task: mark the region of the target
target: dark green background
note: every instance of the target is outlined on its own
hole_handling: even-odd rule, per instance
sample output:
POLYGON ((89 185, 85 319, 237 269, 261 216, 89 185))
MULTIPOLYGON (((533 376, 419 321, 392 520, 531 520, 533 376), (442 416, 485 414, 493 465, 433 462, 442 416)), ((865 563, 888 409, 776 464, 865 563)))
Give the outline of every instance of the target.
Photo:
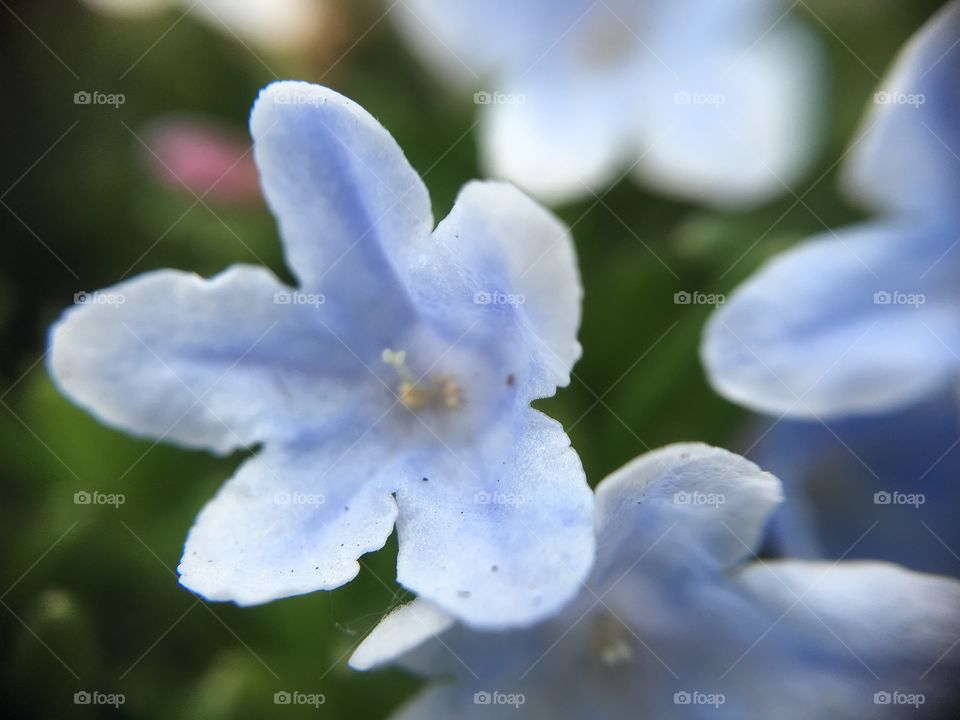
MULTIPOLYGON (((231 39, 185 18, 165 35, 180 11, 140 22, 97 17, 77 2, 6 1, 0 5, 2 76, 0 222, 4 248, 0 269, 0 600, 0 647, 3 653, 2 702, 19 717, 105 716, 147 718, 382 717, 418 685, 397 671, 360 675, 345 667, 349 651, 388 609, 407 596, 394 582, 395 545, 363 559, 359 579, 345 588, 246 609, 200 602, 175 582, 182 541, 197 511, 240 462, 133 440, 104 428, 57 394, 41 362, 47 326, 78 292, 111 285, 135 264, 134 273, 169 266, 211 274, 232 263, 265 261, 284 274, 273 221, 264 209, 194 205, 191 197, 162 188, 145 173, 141 149, 133 133, 157 115, 178 112, 209 114, 242 130, 257 90, 276 76, 321 80, 363 104, 394 134, 415 167, 425 171, 437 218, 445 216, 461 183, 478 175, 474 134, 454 143, 474 124, 474 104, 443 91, 414 61, 373 2, 336 2, 339 32, 310 58, 262 61, 231 39), (117 711, 73 705, 77 689, 123 692, 127 702, 117 711), (95 88, 127 95, 121 109, 73 105, 74 91, 95 88), (119 509, 74 505, 73 494, 83 489, 124 493, 127 502, 119 509), (274 706, 274 691, 322 692, 328 701, 320 709, 274 706), (336 59, 373 24, 373 29, 335 65, 336 59), (163 36, 122 80, 119 76, 163 36), (172 225, 153 250, 137 259, 172 225)), ((747 415, 717 397, 705 383, 696 350, 708 308, 674 305, 675 291, 728 292, 765 258, 810 234, 860 217, 836 190, 834 165, 850 140, 876 84, 902 42, 941 4, 932 0, 809 0, 795 9, 822 38, 830 62, 823 116, 827 128, 816 168, 795 192, 752 212, 728 216, 667 200, 624 181, 601 198, 558 209, 574 229, 586 291, 582 341, 585 351, 571 386, 540 406, 568 426, 592 484, 639 453, 672 441, 697 439, 734 448, 747 415)))

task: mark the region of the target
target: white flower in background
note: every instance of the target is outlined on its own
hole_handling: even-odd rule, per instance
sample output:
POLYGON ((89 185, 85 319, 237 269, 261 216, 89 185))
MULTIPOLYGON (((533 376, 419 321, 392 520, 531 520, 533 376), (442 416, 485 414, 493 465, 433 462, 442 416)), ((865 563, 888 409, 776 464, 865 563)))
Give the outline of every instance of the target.
POLYGON ((323 22, 326 0, 81 0, 88 6, 102 12, 133 17, 153 14, 171 8, 194 15, 215 29, 262 48, 274 51, 306 48, 316 39, 318 31, 323 22))
POLYGON ((440 76, 475 94, 479 107, 481 155, 490 174, 511 180, 544 199, 559 202, 590 196, 627 173, 677 197, 723 206, 753 204, 782 193, 802 174, 812 156, 819 124, 819 50, 814 39, 779 0, 525 0, 400 0, 391 10, 412 49, 440 76))
POLYGON ((597 562, 579 597, 554 618, 525 630, 497 633, 468 631, 425 600, 417 600, 390 613, 356 650, 350 665, 360 670, 393 663, 435 680, 394 716, 394 720, 469 720, 494 717, 593 720, 711 718, 718 720, 830 720, 955 717, 956 680, 960 658, 960 582, 879 562, 758 561, 752 557, 769 515, 781 498, 779 480, 736 454, 699 444, 678 444, 643 455, 601 482, 596 491, 597 562))

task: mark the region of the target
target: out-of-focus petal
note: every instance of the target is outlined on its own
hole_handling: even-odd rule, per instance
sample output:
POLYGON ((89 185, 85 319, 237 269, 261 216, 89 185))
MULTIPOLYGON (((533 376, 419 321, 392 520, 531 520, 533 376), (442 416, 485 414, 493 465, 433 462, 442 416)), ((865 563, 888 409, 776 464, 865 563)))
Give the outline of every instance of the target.
POLYGON ((623 159, 635 145, 632 131, 635 125, 638 85, 635 73, 612 77, 607 73, 584 73, 573 65, 550 58, 551 62, 538 63, 521 80, 512 80, 503 88, 489 95, 490 105, 483 107, 479 129, 481 160, 490 175, 509 180, 547 202, 554 204, 598 194, 625 172, 623 159))
POLYGON ((809 417, 878 412, 915 401, 950 380, 959 364, 960 336, 956 321, 958 306, 954 265, 945 255, 955 238, 948 230, 927 226, 888 223, 861 225, 806 243, 774 259, 745 283, 711 317, 704 336, 702 354, 712 385, 730 399, 761 412, 794 417, 809 417))
POLYGON ((638 114, 642 148, 636 172, 641 179, 681 197, 722 206, 738 206, 756 204, 787 192, 806 170, 814 153, 819 122, 818 84, 820 77, 819 48, 812 34, 790 17, 779 17, 780 10, 745 19, 729 8, 719 18, 717 11, 703 13, 700 3, 681 2, 666 9, 652 49, 660 63, 650 67, 642 86, 646 101, 638 114))
POLYGON ((243 42, 249 42, 258 47, 278 52, 288 52, 292 49, 307 49, 311 43, 319 40, 319 32, 323 24, 327 0, 235 0, 183 0, 189 7, 213 27, 243 42))
MULTIPOLYGON (((846 674, 846 704, 850 715, 886 718, 903 717, 917 710, 902 701, 883 700, 893 695, 919 695, 923 710, 931 717, 946 717, 950 708, 957 709, 954 679, 960 668, 960 654, 955 651, 960 632, 960 583, 952 579, 914 572, 895 565, 875 562, 821 563, 794 561, 755 563, 738 575, 738 580, 752 595, 754 602, 784 618, 771 632, 772 640, 791 639, 798 653, 817 647, 826 667, 842 678, 846 674)), ((812 662, 805 672, 815 676, 817 670, 812 662)))
POLYGON ((750 554, 760 541, 767 518, 782 498, 779 480, 749 461, 731 452, 699 443, 678 443, 644 454, 612 474, 598 485, 596 493, 598 557, 594 578, 631 567, 637 555, 660 548, 657 553, 687 554, 687 562, 694 560, 727 568, 750 554))
POLYGON ((845 182, 850 192, 882 211, 918 211, 926 215, 960 217, 955 190, 960 186, 960 47, 960 2, 949 3, 915 35, 902 51, 892 70, 883 81, 874 96, 874 106, 865 118, 863 134, 857 142, 845 167, 845 182))
POLYGON ((943 393, 899 412, 874 416, 821 421, 757 422, 750 456, 782 480, 787 500, 775 511, 770 528, 770 544, 782 556, 809 558, 871 558, 901 563, 915 570, 960 576, 960 563, 951 550, 960 546, 960 455, 960 412, 955 395, 943 393))
POLYGON ((407 39, 412 50, 421 56, 428 65, 454 84, 465 84, 475 88, 478 81, 506 65, 531 65, 559 39, 563 32, 572 28, 583 9, 576 0, 529 0, 520 4, 509 0, 464 0, 454 3, 443 0, 401 0, 390 12, 407 39))

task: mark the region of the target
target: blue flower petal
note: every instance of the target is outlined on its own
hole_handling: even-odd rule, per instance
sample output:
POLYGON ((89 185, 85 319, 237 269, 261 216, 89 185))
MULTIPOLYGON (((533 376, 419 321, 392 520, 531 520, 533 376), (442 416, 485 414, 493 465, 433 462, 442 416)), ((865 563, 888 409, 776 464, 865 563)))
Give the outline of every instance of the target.
MULTIPOLYGON (((956 580, 914 572, 895 565, 878 562, 822 562, 780 561, 753 564, 736 578, 757 605, 776 618, 784 618, 770 631, 769 640, 791 646, 798 661, 798 685, 806 677, 806 688, 815 686, 815 679, 829 673, 833 676, 828 686, 838 713, 844 711, 855 717, 903 718, 905 704, 913 714, 918 710, 902 701, 883 701, 884 696, 919 695, 923 712, 932 717, 946 717, 956 706, 955 679, 960 667, 960 654, 955 652, 956 639, 960 636, 960 584, 956 580)), ((745 686, 757 679, 744 674, 742 680, 745 686)), ((818 700, 810 699, 810 707, 817 707, 818 700)))
POLYGON ((916 570, 960 576, 960 562, 952 549, 960 546, 960 483, 960 419, 955 396, 940 394, 901 412, 863 418, 817 421, 786 421, 757 423, 753 459, 782 479, 787 499, 775 512, 770 529, 771 546, 785 556, 812 558, 871 558, 901 563, 916 570))
POLYGON ((659 554, 681 553, 722 568, 731 566, 754 551, 759 544, 768 516, 782 498, 780 481, 751 462, 733 453, 699 443, 678 443, 644 454, 607 477, 596 489, 598 545, 606 550, 593 572, 595 580, 632 564, 638 554, 654 551, 659 554))
POLYGON ((509 184, 490 182, 470 182, 462 189, 450 214, 438 225, 431 250, 409 260, 411 288, 415 288, 418 307, 426 320, 446 329, 447 334, 481 335, 496 346, 511 347, 513 380, 526 400, 549 396, 570 381, 570 370, 582 353, 577 338, 581 314, 582 290, 573 243, 568 229, 552 214, 509 184))
POLYGON ((879 210, 911 211, 934 216, 951 216, 955 223, 960 215, 956 199, 956 189, 960 184, 960 48, 960 2, 946 4, 906 45, 892 69, 873 96, 873 108, 868 114, 845 168, 845 180, 848 190, 879 210))
POLYGON ((310 428, 334 423, 343 410, 358 401, 360 390, 351 391, 345 378, 357 378, 363 371, 349 353, 324 328, 336 311, 326 304, 292 304, 292 291, 263 268, 236 266, 208 280, 193 274, 170 270, 152 272, 83 298, 84 304, 68 310, 50 331, 49 371, 62 392, 108 424, 138 436, 167 440, 185 446, 224 453, 272 437, 292 437, 310 428))
POLYGON ((209 600, 231 600, 243 606, 323 589, 334 589, 352 580, 359 571, 358 557, 382 547, 393 530, 397 509, 390 491, 402 471, 373 432, 354 446, 345 440, 327 442, 319 446, 311 442, 270 446, 244 463, 199 514, 187 539, 179 569, 181 584, 209 600))
POLYGON ((416 479, 397 491, 399 540, 398 581, 474 627, 499 628, 527 624, 548 616, 568 602, 578 590, 593 561, 592 497, 579 461, 560 425, 538 412, 525 407, 498 426, 475 438, 472 444, 449 448, 421 460, 426 480, 416 479))
POLYGON ((757 411, 796 418, 876 412, 913 402, 951 379, 960 363, 954 264, 945 254, 956 238, 946 229, 889 223, 860 225, 805 244, 774 259, 740 287, 711 318, 705 331, 702 354, 712 384, 724 395, 757 411))
POLYGON ((284 81, 271 84, 262 91, 251 114, 250 124, 254 142, 254 154, 266 199, 278 221, 289 265, 305 291, 323 293, 327 301, 351 310, 352 316, 342 332, 361 324, 366 332, 352 334, 358 343, 369 335, 369 344, 384 346, 384 339, 414 313, 397 264, 402 248, 428 245, 433 222, 427 190, 391 135, 366 110, 330 89, 308 83, 284 81))

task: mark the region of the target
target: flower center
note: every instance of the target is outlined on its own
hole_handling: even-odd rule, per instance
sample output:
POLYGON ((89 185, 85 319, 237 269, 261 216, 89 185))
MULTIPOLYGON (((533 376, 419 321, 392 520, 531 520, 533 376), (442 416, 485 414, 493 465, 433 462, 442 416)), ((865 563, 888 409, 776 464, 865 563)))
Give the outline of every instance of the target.
POLYGON ((633 648, 627 636, 629 632, 619 620, 609 614, 604 614, 595 622, 594 648, 597 655, 604 665, 611 667, 629 663, 634 657, 633 648))
POLYGON ((418 410, 431 406, 444 408, 450 410, 458 408, 463 403, 461 387, 450 375, 423 376, 417 379, 406 363, 406 352, 386 348, 382 354, 382 360, 393 368, 399 380, 396 390, 397 397, 404 406, 412 410, 418 410))

